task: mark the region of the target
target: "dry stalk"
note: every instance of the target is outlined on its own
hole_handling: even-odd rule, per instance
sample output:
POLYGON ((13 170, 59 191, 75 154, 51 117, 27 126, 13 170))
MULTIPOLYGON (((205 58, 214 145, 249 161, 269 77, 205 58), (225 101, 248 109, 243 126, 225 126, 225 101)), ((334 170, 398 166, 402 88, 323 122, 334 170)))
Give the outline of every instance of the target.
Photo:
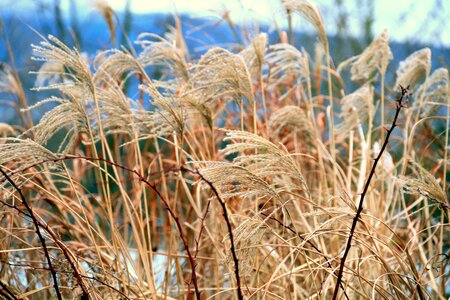
MULTIPOLYGON (((178 216, 170 206, 169 203, 156 186, 156 185, 150 182, 141 174, 137 171, 122 165, 106 159, 100 158, 81 156, 65 156, 39 162, 32 165, 33 167, 39 165, 51 162, 55 163, 58 162, 70 160, 79 159, 90 161, 99 161, 121 169, 137 176, 139 180, 154 191, 158 196, 160 198, 169 214, 175 222, 178 230, 180 238, 187 253, 192 272, 192 277, 191 282, 193 283, 196 296, 197 299, 200 299, 200 292, 198 286, 198 282, 195 269, 196 265, 195 260, 189 248, 188 242, 182 227, 181 222, 178 216)), ((0 169, 0 170, 7 180, 11 182, 16 189, 21 190, 11 180, 8 174, 0 169)), ((43 228, 53 236, 52 232, 48 228, 48 226, 41 226, 43 228)), ((40 222, 34 217, 32 217, 33 221, 40 222)), ((62 243, 55 240, 60 247, 62 243)), ((21 198, 25 200, 20 191, 21 198)), ((54 269, 50 268, 53 275, 54 269)), ((33 212, 29 210, 30 216, 33 212)), ((39 226, 37 222, 35 226, 39 226)), ((55 273, 55 281, 56 279, 56 271, 55 273)), ((89 298, 81 298, 85 300, 89 298)), ((29 208, 27 204, 27 210, 29 208)), ((70 263, 72 261, 68 259, 70 263)))
MULTIPOLYGON (((81 300, 85 300, 89 299, 89 294, 87 289, 83 282, 82 278, 83 276, 78 270, 71 258, 71 255, 67 247, 60 241, 58 237, 51 229, 48 224, 43 221, 38 220, 35 215, 25 198, 20 188, 15 183, 11 178, 11 174, 9 175, 0 168, 0 172, 4 175, 6 180, 10 182, 17 191, 18 191, 22 201, 28 212, 28 213, 20 209, 16 206, 9 204, 2 200, 0 201, 3 205, 7 206, 16 210, 21 214, 28 218, 32 219, 33 223, 38 226, 37 231, 36 231, 42 244, 42 240, 43 242, 44 253, 48 262, 49 266, 48 270, 51 272, 54 283, 56 278, 54 276, 58 273, 53 267, 49 261, 50 257, 48 251, 46 247, 45 240, 39 231, 39 227, 46 231, 53 239, 60 249, 72 268, 72 272, 76 279, 78 284, 82 290, 81 300)), ((56 282, 57 285, 57 279, 56 282)))
POLYGON ((35 216, 34 212, 23 194, 21 189, 8 175, 1 167, 0 171, 6 179, 14 188, 18 193, 20 197, 22 202, 26 209, 34 225, 36 233, 39 239, 41 244, 52 276, 54 289, 59 300, 62 300, 62 296, 59 287, 58 283, 57 274, 53 266, 52 262, 46 243, 45 239, 40 231, 39 221, 38 221, 36 216, 35 216))
MULTIPOLYGON (((334 270, 330 262, 330 260, 313 242, 308 239, 306 239, 298 232, 294 229, 289 226, 285 225, 283 222, 276 218, 261 212, 262 215, 274 221, 284 228, 288 230, 292 233, 299 237, 302 241, 304 241, 310 245, 313 249, 325 259, 327 265, 330 270, 334 270)), ((340 286, 347 300, 349 300, 349 298, 341 281, 340 286)), ((333 273, 336 275, 334 271, 333 273)))
POLYGON ((19 300, 19 297, 15 296, 13 292, 11 291, 7 285, 0 280, 0 295, 4 297, 7 300, 19 300))
POLYGON ((243 296, 241 286, 241 282, 239 272, 239 263, 235 248, 233 232, 230 219, 229 220, 228 212, 226 208, 226 204, 220 196, 218 191, 215 187, 212 182, 207 179, 197 170, 192 170, 182 167, 182 169, 187 171, 198 175, 211 189, 215 195, 219 202, 222 208, 223 212, 223 216, 226 223, 229 236, 230 240, 230 248, 235 266, 234 270, 237 289, 238 299, 243 300, 243 296))
MULTIPOLYGON (((341 285, 343 274, 344 269, 346 260, 351 247, 351 243, 353 238, 357 223, 362 213, 364 200, 370 185, 371 180, 375 173, 376 167, 384 152, 389 142, 389 138, 393 131, 397 125, 397 120, 400 112, 403 107, 405 107, 405 103, 407 102, 410 95, 409 86, 405 88, 402 86, 400 86, 401 90, 401 94, 396 101, 396 110, 394 118, 390 128, 387 132, 384 142, 378 155, 374 160, 369 176, 365 184, 360 200, 359 205, 352 223, 345 250, 343 255, 341 259, 339 270, 336 283, 334 290, 332 299, 336 300, 338 295, 339 289, 341 285)), ((420 299, 424 299, 424 295, 418 283, 417 288, 420 299)))

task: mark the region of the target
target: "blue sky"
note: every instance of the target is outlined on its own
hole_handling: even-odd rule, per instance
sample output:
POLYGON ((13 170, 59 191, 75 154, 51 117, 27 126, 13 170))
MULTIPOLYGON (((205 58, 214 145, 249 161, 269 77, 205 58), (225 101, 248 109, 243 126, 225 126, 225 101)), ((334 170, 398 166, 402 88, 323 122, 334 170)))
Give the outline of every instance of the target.
MULTIPOLYGON (((373 13, 375 17, 374 26, 374 34, 377 35, 386 29, 393 40, 400 41, 411 41, 429 43, 439 46, 450 47, 450 0, 365 0, 341 0, 349 16, 347 19, 351 35, 358 36, 361 32, 361 21, 359 17, 369 2, 373 5, 373 13)), ((280 6, 280 0, 147 0, 129 0, 132 13, 168 12, 188 13, 199 16, 217 16, 225 10, 231 11, 231 17, 238 22, 250 22, 255 19, 271 24, 277 23, 281 26, 286 25, 286 19, 280 6)), ((337 15, 336 0, 311 0, 318 6, 322 13, 328 33, 334 34, 337 15)), ((56 0, 0 0, 0 9, 5 8, 19 13, 28 10, 36 10, 42 2, 53 4, 56 0)), ((73 0, 79 8, 79 13, 89 14, 94 0, 73 0)), ((117 11, 123 10, 127 2, 126 0, 103 0, 108 3, 117 11)), ((60 0, 63 10, 67 13, 70 8, 70 0, 60 0)), ((306 24, 297 18, 295 26, 304 28, 306 24)))

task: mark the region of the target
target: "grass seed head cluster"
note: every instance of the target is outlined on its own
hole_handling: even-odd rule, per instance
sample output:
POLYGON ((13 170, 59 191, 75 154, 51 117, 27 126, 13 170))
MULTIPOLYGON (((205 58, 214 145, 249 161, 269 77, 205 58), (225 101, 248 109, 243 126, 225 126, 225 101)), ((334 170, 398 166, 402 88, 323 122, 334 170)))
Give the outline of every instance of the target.
MULTIPOLYGON (((440 68, 431 73, 431 50, 421 49, 399 64, 394 82, 386 82, 387 68, 393 57, 385 31, 363 51, 334 68, 320 11, 308 1, 281 1, 288 14, 298 14, 313 26, 320 39, 313 54, 288 43, 285 32, 280 32, 280 43, 270 44, 267 33, 253 35, 236 48, 213 47, 200 57, 187 49, 179 19, 164 37, 143 32, 132 48, 102 51, 94 59, 50 36, 34 47, 34 59, 43 62, 36 79, 36 90, 51 90, 51 96, 30 107, 14 69, 5 65, 0 73, 0 92, 17 98, 22 127, 0 123, 0 166, 6 175, 0 177, 0 295, 9 299, 148 299, 331 299, 336 287, 340 299, 447 299, 450 285, 448 206, 449 101, 448 69, 440 68), (343 253, 367 177, 385 139, 400 85, 409 85, 413 93, 401 114, 368 188, 340 283, 336 284, 343 253), (47 255, 33 227, 32 218, 38 225, 49 250, 47 255), (47 110, 34 125, 29 114, 43 107, 47 110), (149 70, 157 67, 162 75, 156 79, 149 70), (53 283, 52 273, 56 273, 57 286, 53 283)), ((117 27, 113 11, 105 6, 99 7, 114 37, 117 27)))

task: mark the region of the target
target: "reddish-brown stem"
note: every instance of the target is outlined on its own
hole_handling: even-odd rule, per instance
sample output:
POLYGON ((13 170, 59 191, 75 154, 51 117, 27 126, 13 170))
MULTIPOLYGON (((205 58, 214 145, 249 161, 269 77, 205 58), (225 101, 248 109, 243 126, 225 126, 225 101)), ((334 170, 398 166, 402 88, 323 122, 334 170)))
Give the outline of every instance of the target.
MULTIPOLYGON (((200 292, 198 286, 198 281, 195 269, 196 267, 195 259, 198 253, 198 246, 199 240, 203 231, 205 218, 209 207, 209 201, 204 215, 202 218, 202 226, 196 244, 195 256, 193 256, 189 248, 188 242, 181 225, 179 218, 171 207, 168 202, 156 186, 156 185, 150 182, 141 174, 136 170, 131 169, 127 167, 103 158, 98 158, 82 156, 65 156, 39 162, 20 170, 22 171, 50 162, 57 162, 76 159, 81 159, 89 161, 101 161, 134 174, 138 177, 139 180, 149 187, 156 193, 163 203, 169 214, 175 222, 184 247, 187 253, 188 259, 192 270, 191 281, 194 286, 196 298, 200 300, 200 292)), ((209 185, 219 202, 222 208, 224 217, 230 238, 230 248, 235 266, 234 270, 238 296, 239 300, 243 300, 239 271, 239 264, 234 243, 234 238, 232 230, 231 222, 229 218, 225 203, 221 198, 217 190, 212 183, 202 176, 198 170, 191 170, 182 166, 179 171, 187 171, 191 173, 196 174, 209 185)))
MULTIPOLYGON (((131 299, 125 294, 116 288, 109 284, 97 278, 84 275, 79 275, 83 278, 91 280, 96 281, 102 285, 103 285, 113 290, 118 293, 126 299, 129 300, 131 299)), ((0 262, 8 265, 14 267, 18 267, 27 268, 35 270, 40 270, 51 271, 47 268, 43 267, 35 267, 28 264, 16 263, 11 263, 6 261, 0 260, 0 262)), ((71 271, 61 270, 57 270, 57 273, 72 273, 71 271)), ((3 286, 1 281, 0 280, 0 285, 2 285, 3 286)))
POLYGON ((0 296, 2 296, 7 300, 18 300, 20 299, 16 296, 14 294, 9 288, 9 287, 0 280, 0 296))
POLYGON ((243 300, 243 296, 241 286, 239 271, 239 264, 234 243, 234 238, 232 230, 231 222, 228 215, 225 202, 221 198, 217 190, 211 181, 207 179, 197 170, 192 170, 182 167, 182 169, 198 175, 211 189, 215 195, 222 208, 223 212, 223 216, 226 223, 230 240, 230 248, 235 266, 234 270, 237 289, 238 299, 243 300))
MULTIPOLYGON (((278 223, 279 225, 288 230, 292 233, 298 236, 299 238, 307 243, 315 250, 326 260, 327 266, 328 266, 330 270, 334 270, 330 262, 330 260, 313 242, 304 238, 302 235, 292 228, 282 223, 281 221, 274 217, 272 217, 262 212, 260 212, 260 214, 278 223)), ((347 300, 349 300, 349 298, 342 283, 342 281, 340 286, 347 300)))
MULTIPOLYGON (((349 252, 356 227, 358 221, 362 213, 364 200, 368 190, 371 180, 374 176, 377 164, 386 148, 389 142, 389 138, 393 131, 397 125, 397 120, 400 112, 404 105, 403 101, 407 102, 410 92, 407 87, 401 87, 401 93, 400 97, 396 101, 396 110, 394 118, 390 128, 387 132, 385 139, 380 151, 377 156, 374 160, 371 170, 367 179, 363 190, 355 216, 354 216, 344 253, 341 259, 337 280, 334 290, 332 300, 336 300, 337 298, 339 289, 341 284, 346 260, 349 252)), ((418 283, 417 288, 420 299, 424 299, 423 293, 418 283)))
MULTIPOLYGON (((207 214, 208 214, 211 201, 209 199, 208 201, 205 210, 201 218, 201 223, 200 230, 198 236, 195 240, 195 246, 194 259, 196 260, 199 250, 200 239, 201 239, 205 226, 205 222, 207 214)), ((187 296, 188 298, 190 294, 190 289, 192 281, 192 277, 191 275, 191 280, 188 285, 187 296)))
POLYGON ((201 219, 201 227, 198 236, 195 241, 196 245, 194 256, 194 258, 196 258, 198 254, 199 250, 199 246, 200 240, 204 230, 205 224, 205 220, 207 215, 209 211, 210 203, 212 201, 208 200, 205 210, 205 211, 201 219))
MULTIPOLYGON (((22 170, 22 171, 32 167, 38 166, 38 165, 50 162, 57 162, 69 160, 80 159, 90 161, 100 161, 112 166, 119 168, 133 174, 137 176, 139 180, 154 191, 161 200, 169 214, 175 222, 182 242, 186 252, 187 252, 188 260, 190 264, 192 273, 192 281, 197 299, 200 299, 200 292, 198 286, 198 282, 196 273, 195 269, 196 265, 195 260, 189 248, 188 242, 183 230, 180 220, 174 210, 170 207, 169 203, 162 194, 156 186, 156 185, 150 182, 141 174, 136 170, 131 169, 127 167, 109 160, 103 158, 99 158, 82 156, 71 156, 67 155, 67 156, 60 157, 48 160, 44 160, 29 167, 22 170)), ((4 173, 5 177, 9 179, 8 174, 4 173)))
POLYGON ((85 276, 87 275, 81 275, 83 278, 91 280, 96 281, 102 285, 103 285, 113 290, 121 295, 124 299, 129 300, 131 299, 128 296, 118 289, 107 283, 95 277, 85 276))
MULTIPOLYGON (((75 264, 72 260, 70 252, 65 245, 61 242, 57 236, 45 222, 35 218, 40 228, 44 229, 52 238, 58 246, 69 263, 72 269, 72 273, 73 273, 76 279, 78 284, 82 290, 82 299, 89 299, 89 294, 87 289, 84 284, 82 279, 83 275, 80 274, 75 264)), ((22 210, 16 206, 10 204, 0 199, 0 203, 11 208, 16 210, 18 213, 22 214, 26 217, 33 219, 30 214, 22 210)))
POLYGON ((4 170, 0 167, 0 171, 6 179, 13 187, 18 193, 22 202, 26 209, 34 225, 36 233, 39 239, 42 246, 53 281, 53 286, 56 293, 58 300, 62 300, 62 296, 59 287, 57 278, 57 274, 53 266, 52 262, 46 243, 45 239, 41 233, 39 223, 31 207, 23 194, 21 189, 4 170))

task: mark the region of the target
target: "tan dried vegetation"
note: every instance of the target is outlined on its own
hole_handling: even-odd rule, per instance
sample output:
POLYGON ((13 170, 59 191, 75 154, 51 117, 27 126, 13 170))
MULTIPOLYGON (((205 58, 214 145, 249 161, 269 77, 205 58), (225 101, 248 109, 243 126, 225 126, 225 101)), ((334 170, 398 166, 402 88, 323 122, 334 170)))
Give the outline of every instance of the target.
MULTIPOLYGON (((18 98, 23 128, 0 123, 0 166, 7 175, 0 178, 0 291, 6 299, 57 299, 57 288, 63 299, 230 299, 242 296, 246 299, 332 299, 337 273, 363 186, 391 121, 397 85, 410 85, 413 94, 404 110, 369 188, 344 269, 338 299, 447 299, 450 282, 449 270, 448 183, 444 180, 449 164, 449 97, 448 70, 441 68, 431 74, 430 49, 419 50, 400 64, 395 82, 385 83, 386 69, 392 58, 387 32, 383 32, 362 53, 333 68, 324 26, 318 9, 307 0, 282 1, 288 11, 302 16, 316 29, 319 39, 315 56, 286 42, 270 45, 266 34, 257 35, 238 51, 213 47, 197 60, 184 44, 181 26, 175 26, 165 38, 143 33, 136 43, 137 51, 111 50, 99 53, 95 59, 88 58, 51 36, 34 47, 36 60, 44 61, 37 77, 38 89, 52 90, 53 96, 29 107, 13 69, 5 66, 0 73, 0 92, 18 98), (19 190, 31 207, 46 243, 57 281, 55 288, 43 248, 19 190), (53 104, 34 126, 30 119, 30 111, 53 104), (156 81, 146 70, 157 65, 164 75, 156 81), (353 92, 344 86, 346 76, 361 86, 353 92), (124 92, 127 83, 140 91, 131 96, 124 92), (445 128, 438 133, 432 128, 445 128)), ((114 13, 102 6, 109 25, 116 31, 114 13)))

